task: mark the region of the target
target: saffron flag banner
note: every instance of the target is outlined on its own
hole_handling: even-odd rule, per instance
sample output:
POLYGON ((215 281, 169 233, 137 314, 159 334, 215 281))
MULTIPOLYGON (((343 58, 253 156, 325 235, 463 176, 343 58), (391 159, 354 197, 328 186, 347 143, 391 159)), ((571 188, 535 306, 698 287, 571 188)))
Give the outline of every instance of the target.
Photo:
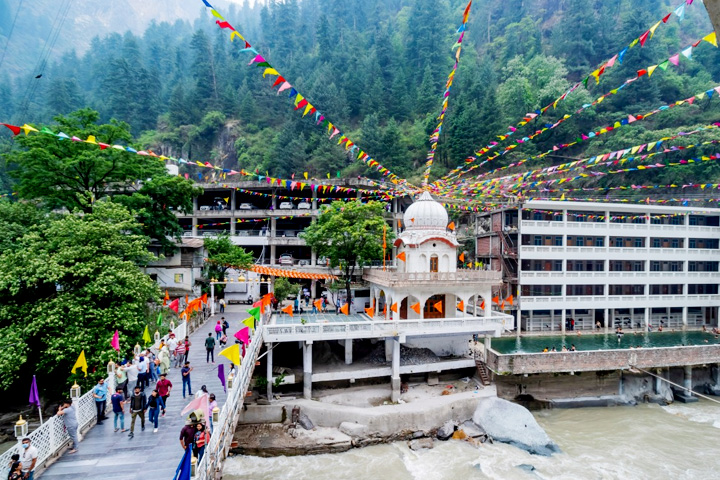
POLYGON ((465 309, 464 301, 461 300, 457 306, 458 310, 463 311, 464 313, 465 309))
POLYGON ((439 302, 434 303, 434 308, 439 312, 442 314, 443 312, 443 302, 441 301, 437 301, 439 302))
POLYGON ((374 309, 371 307, 367 307, 369 308, 365 308, 365 312, 368 316, 372 318, 374 315, 374 309))
POLYGON ((420 313, 421 306, 419 302, 415 303, 416 304, 411 305, 411 309, 417 313, 417 314, 421 314, 420 313))
POLYGON ((405 262, 406 260, 406 253, 404 252, 400 252, 396 257, 397 259, 402 261, 405 262))
POLYGON ((288 306, 282 309, 281 311, 287 314, 292 317, 294 316, 293 313, 293 309, 292 305, 288 305, 288 306))
POLYGON ((87 364, 85 355, 84 350, 82 350, 77 360, 71 370, 71 373, 75 374, 75 372, 79 367, 84 372, 84 376, 87 377, 88 366, 87 364))
POLYGON ((398 313, 398 305, 397 303, 393 303, 390 308, 391 311, 397 313, 398 313))
POLYGON ((234 364, 238 366, 241 366, 240 346, 239 344, 235 344, 219 352, 219 354, 225 357, 229 360, 234 364))
POLYGON ((339 310, 340 312, 346 315, 349 315, 349 303, 345 303, 339 310))

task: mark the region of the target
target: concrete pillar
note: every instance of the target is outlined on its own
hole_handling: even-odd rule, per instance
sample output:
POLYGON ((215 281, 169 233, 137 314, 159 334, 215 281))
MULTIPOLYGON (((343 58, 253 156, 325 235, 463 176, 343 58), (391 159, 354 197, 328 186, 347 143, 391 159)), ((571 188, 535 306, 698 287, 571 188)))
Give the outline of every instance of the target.
POLYGON ((267 369, 266 373, 267 383, 267 398, 268 400, 272 399, 272 392, 273 380, 272 382, 273 374, 273 343, 266 343, 267 352, 266 357, 267 369))
POLYGON ((211 287, 211 303, 210 301, 211 316, 215 315, 215 286, 211 281, 210 289, 211 287))
POLYGON ((684 377, 683 386, 687 389, 686 394, 688 396, 692 396, 691 390, 692 388, 692 367, 690 366, 685 366, 684 369, 684 377))
POLYGON ((394 403, 398 401, 400 397, 400 391, 401 385, 399 369, 400 367, 400 341, 398 337, 394 337, 392 340, 392 367, 391 388, 392 386, 391 401, 394 403))
POLYGON ((492 292, 489 290, 482 294, 483 298, 485 302, 484 317, 488 317, 492 316, 492 292))
POLYGON ((199 198, 195 197, 193 199, 193 213, 196 213, 198 210, 198 199, 199 198))
POLYGON ((277 219, 274 217, 272 217, 270 221, 270 236, 272 237, 276 237, 277 235, 277 225, 276 227, 277 219))
POLYGON ((313 210, 317 210, 318 206, 317 194, 317 190, 315 189, 316 190, 312 190, 312 208, 313 210))
POLYGON ((611 324, 610 311, 610 309, 606 308, 604 310, 604 320, 605 334, 609 333, 609 329, 611 324))
POLYGON ((305 399, 311 399, 312 389, 312 341, 307 341, 303 343, 303 395, 305 399))
POLYGON ((392 347, 393 349, 392 343, 393 337, 386 337, 385 340, 385 360, 387 361, 391 361, 392 359, 392 347))
POLYGON ((353 340, 351 339, 346 339, 345 342, 345 364, 350 365, 352 364, 353 360, 353 340))
POLYGON ((712 366, 711 367, 711 378, 712 382, 716 385, 720 384, 720 364, 716 364, 712 366))
POLYGON ((276 265, 276 245, 272 244, 274 245, 270 245, 270 265, 276 265))
POLYGON ((197 237, 198 235, 198 221, 197 217, 193 216, 192 219, 192 235, 193 237, 197 237))
POLYGON ((645 324, 645 329, 647 332, 648 327, 650 323, 650 307, 646 307, 645 310, 644 320, 645 324))
POLYGON ((660 394, 663 374, 663 369, 659 367, 656 371, 657 378, 656 376, 655 378, 654 393, 656 394, 660 394))
POLYGON ((555 318, 555 309, 553 308, 551 309, 550 310, 550 320, 551 330, 555 329, 554 328, 555 318))
POLYGON ((688 326, 688 308, 689 307, 686 306, 682 307, 682 326, 683 330, 686 330, 688 326))
POLYGON ((311 251, 311 266, 313 266, 313 267, 317 265, 317 253, 313 248, 311 251))
POLYGON ((311 298, 316 299, 318 299, 317 288, 317 282, 316 280, 312 280, 311 283, 311 289, 310 287, 311 293, 311 298))
POLYGON ((377 293, 373 296, 374 306, 374 318, 377 318, 379 314, 380 309, 379 306, 379 292, 375 292, 377 293))
POLYGON ((233 237, 236 233, 236 227, 237 223, 234 218, 235 217, 231 217, 230 220, 230 233, 233 237))
MULTIPOLYGON (((563 308, 561 312, 561 330, 563 335, 565 335, 566 325, 566 318, 567 320, 566 314, 566 310, 563 308)), ((554 328, 554 326, 551 327, 554 328)))
POLYGON ((277 197, 275 193, 275 191, 273 191, 271 199, 271 204, 272 210, 276 210, 277 208, 277 197))
POLYGON ((230 206, 230 210, 233 212, 235 212, 236 208, 236 190, 234 189, 231 190, 230 199, 231 201, 230 206))

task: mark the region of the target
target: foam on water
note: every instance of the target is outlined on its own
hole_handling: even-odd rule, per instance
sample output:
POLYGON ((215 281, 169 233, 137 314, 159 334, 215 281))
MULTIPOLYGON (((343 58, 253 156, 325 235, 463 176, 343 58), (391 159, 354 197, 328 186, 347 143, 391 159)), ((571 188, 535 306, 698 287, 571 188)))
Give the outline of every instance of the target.
POLYGON ((459 441, 437 442, 432 450, 411 451, 405 442, 353 450, 344 453, 312 456, 267 458, 241 456, 227 459, 224 478, 228 480, 252 479, 257 480, 374 480, 378 479, 407 480, 494 479, 503 480, 562 479, 627 479, 674 478, 684 479, 717 478, 720 453, 720 406, 709 401, 686 405, 621 407, 542 411, 536 414, 537 420, 564 452, 550 457, 534 456, 512 446, 503 444, 475 446, 459 441), (535 469, 532 473, 517 467, 522 464, 532 465, 535 469))

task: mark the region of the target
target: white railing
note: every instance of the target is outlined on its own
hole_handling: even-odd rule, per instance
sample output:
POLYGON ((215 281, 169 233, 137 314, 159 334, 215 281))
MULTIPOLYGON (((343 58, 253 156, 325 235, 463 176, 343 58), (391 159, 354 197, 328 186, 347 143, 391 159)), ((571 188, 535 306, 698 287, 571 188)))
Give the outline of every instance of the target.
MULTIPOLYGON (((63 417, 54 415, 32 432, 28 434, 32 445, 38 449, 38 456, 35 470, 42 469, 48 461, 57 457, 62 454, 70 439, 65 427, 63 417)), ((91 389, 73 403, 75 407, 79 426, 78 428, 79 434, 88 430, 97 422, 97 412, 94 398, 91 389)), ((0 465, 6 466, 10 464, 11 455, 20 453, 20 445, 16 444, 0 455, 0 465)), ((104 381, 109 393, 115 391, 115 379, 112 375, 104 381)), ((106 413, 111 407, 111 402, 106 401, 106 413)))
POLYGON ((274 342, 296 340, 322 340, 368 338, 374 338, 403 335, 415 335, 449 333, 476 333, 482 331, 496 330, 500 329, 511 330, 514 326, 514 318, 510 315, 494 312, 491 317, 463 317, 439 319, 416 319, 393 321, 371 321, 332 323, 319 323, 276 325, 268 325, 264 327, 264 337, 267 342, 274 342))
POLYGON ((219 420, 215 425, 210 440, 207 445, 204 456, 196 466, 195 479, 202 480, 214 480, 222 469, 221 465, 227 455, 232 442, 241 408, 248 390, 258 354, 263 343, 263 331, 262 322, 258 322, 255 333, 237 374, 234 378, 232 388, 228 388, 227 399, 220 412, 219 420))
POLYGON ((396 283, 408 283, 406 282, 419 283, 452 282, 458 283, 463 282, 499 282, 501 279, 501 272, 492 270, 458 270, 454 272, 398 272, 390 270, 384 271, 380 268, 365 268, 363 272, 364 279, 369 280, 395 284, 396 283))

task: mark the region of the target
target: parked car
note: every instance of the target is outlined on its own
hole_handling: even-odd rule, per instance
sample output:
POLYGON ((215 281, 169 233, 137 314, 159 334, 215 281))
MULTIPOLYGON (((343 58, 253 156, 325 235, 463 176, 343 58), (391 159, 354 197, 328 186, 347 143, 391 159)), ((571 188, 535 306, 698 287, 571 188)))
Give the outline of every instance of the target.
POLYGON ((204 206, 200 206, 199 210, 202 211, 207 211, 211 210, 211 206, 207 205, 202 205, 204 206))
POLYGON ((255 206, 253 204, 249 203, 241 203, 238 208, 240 210, 251 210, 255 209, 255 206))
POLYGON ((307 209, 307 210, 311 209, 311 203, 306 201, 302 201, 297 205, 297 209, 307 209))
POLYGON ((294 209, 295 207, 293 203, 288 201, 284 201, 286 202, 281 202, 279 205, 279 209, 294 209))
POLYGON ((307 266, 311 263, 310 262, 309 260, 302 259, 304 260, 299 260, 298 265, 301 266, 307 266))
POLYGON ((286 253, 281 255, 280 256, 278 260, 280 265, 293 265, 294 263, 294 259, 292 255, 293 254, 286 253))

